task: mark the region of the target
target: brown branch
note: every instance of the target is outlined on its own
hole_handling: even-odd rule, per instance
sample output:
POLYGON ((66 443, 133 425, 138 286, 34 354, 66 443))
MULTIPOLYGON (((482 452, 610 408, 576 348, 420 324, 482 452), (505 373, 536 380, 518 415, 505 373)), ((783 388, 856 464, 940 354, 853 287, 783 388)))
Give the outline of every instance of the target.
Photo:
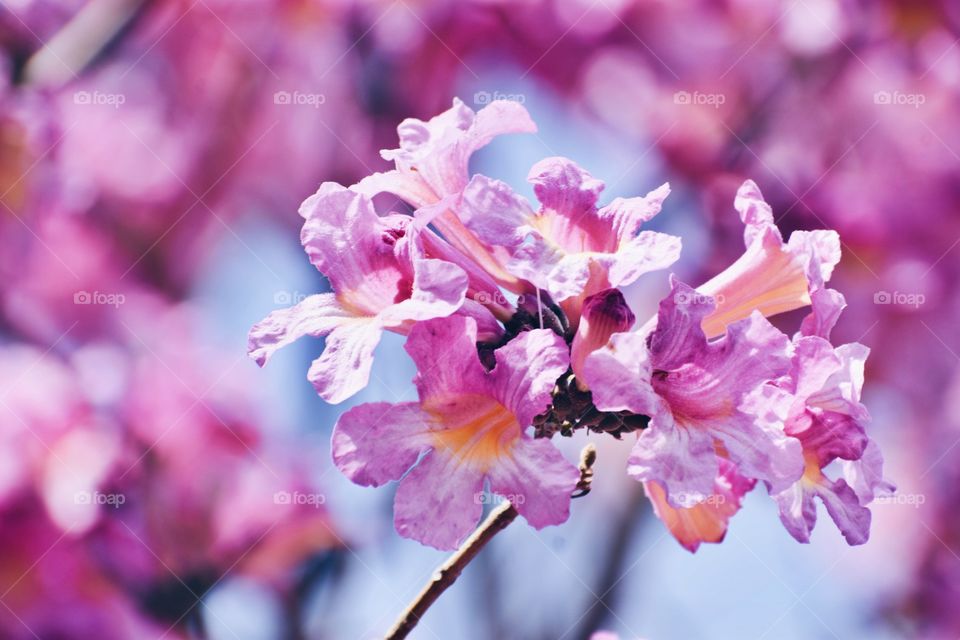
MULTIPOLYGON (((448 588, 453 585, 464 569, 494 537, 498 533, 516 519, 518 512, 510 502, 504 502, 492 511, 487 518, 460 547, 457 551, 440 566, 431 580, 407 608, 386 636, 384 640, 401 640, 406 638, 427 611, 448 588)), ((596 450, 593 444, 589 444, 582 450, 579 468, 581 473, 574 497, 581 497, 589 493, 593 475, 592 467, 596 459, 596 450)))

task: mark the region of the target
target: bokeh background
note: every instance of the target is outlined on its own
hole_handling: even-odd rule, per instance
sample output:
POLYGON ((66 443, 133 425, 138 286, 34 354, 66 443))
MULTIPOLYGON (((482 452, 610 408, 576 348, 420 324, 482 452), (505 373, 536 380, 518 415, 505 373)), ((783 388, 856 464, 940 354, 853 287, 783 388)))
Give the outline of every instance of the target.
MULTIPOLYGON (((790 539, 762 488, 751 494, 724 541, 689 555, 666 532, 623 467, 630 443, 601 439, 595 491, 575 504, 569 523, 539 532, 518 523, 498 537, 418 626, 414 638, 580 639, 601 628, 628 638, 956 638, 960 633, 960 44, 960 4, 942 0, 0 0, 0 637, 12 639, 133 638, 376 638, 385 631, 444 556, 398 536, 391 525, 392 491, 355 488, 331 467, 327 439, 338 414, 355 402, 412 399, 412 367, 395 338, 380 345, 371 386, 344 406, 325 406, 304 377, 321 341, 302 340, 260 370, 245 356, 246 330, 269 311, 327 287, 299 247, 297 205, 325 179, 349 184, 386 166, 377 150, 394 147, 400 119, 435 115, 458 96, 476 110, 495 98, 522 101, 540 127, 537 135, 501 137, 474 157, 475 167, 532 195, 524 180, 530 164, 549 155, 568 155, 607 183, 606 199, 642 194, 668 179, 674 189, 656 225, 685 239, 677 275, 697 284, 728 264, 743 250, 732 194, 745 177, 757 181, 784 229, 835 228, 843 239, 844 257, 834 281, 850 302, 835 337, 870 345, 865 398, 898 496, 875 506, 872 540, 849 549, 823 512, 809 546, 790 539)), ((667 290, 665 274, 654 274, 630 290, 631 303, 643 318, 667 290)), ((575 438, 562 444, 572 459, 585 439, 575 438)))

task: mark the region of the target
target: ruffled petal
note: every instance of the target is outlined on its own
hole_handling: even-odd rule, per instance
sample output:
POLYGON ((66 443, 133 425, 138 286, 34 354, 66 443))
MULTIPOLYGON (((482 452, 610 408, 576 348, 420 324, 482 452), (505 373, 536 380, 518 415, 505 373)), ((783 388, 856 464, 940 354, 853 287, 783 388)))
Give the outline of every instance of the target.
POLYGON ((871 519, 871 514, 870 510, 861 505, 856 494, 843 479, 832 482, 825 481, 817 486, 817 494, 824 503, 829 514, 849 545, 860 545, 865 543, 869 538, 871 519))
POLYGON ((378 216, 370 200, 365 196, 328 181, 303 203, 300 210, 305 220, 301 233, 301 241, 308 256, 317 269, 327 277, 341 304, 355 310, 357 314, 375 315, 399 298, 406 297, 411 286, 412 268, 398 261, 394 251, 397 240, 405 235, 409 217, 396 215, 383 218, 378 216))
POLYGON ((371 199, 380 193, 390 193, 407 202, 416 209, 430 204, 436 200, 436 196, 430 187, 415 173, 407 173, 397 170, 375 173, 364 178, 349 188, 371 199))
POLYGON ((605 185, 570 159, 561 157, 551 157, 540 161, 531 168, 527 180, 533 185, 535 194, 542 207, 541 213, 548 209, 555 214, 551 216, 556 226, 558 239, 563 237, 562 230, 572 230, 570 226, 576 223, 585 216, 596 218, 595 208, 599 196, 605 185))
POLYGON ((845 460, 842 464, 842 473, 845 480, 859 498, 860 504, 867 505, 879 496, 892 495, 896 490, 895 485, 883 477, 883 457, 879 447, 874 440, 868 440, 862 455, 859 459, 852 461, 845 460))
POLYGON ((304 336, 321 336, 326 335, 342 324, 355 317, 337 302, 335 295, 331 293, 323 293, 309 296, 292 307, 276 310, 252 327, 248 335, 248 354, 261 366, 265 365, 274 352, 304 336))
POLYGON ((509 499, 530 525, 538 529, 565 522, 569 518, 571 495, 579 480, 579 471, 547 440, 522 437, 512 444, 509 455, 501 460, 489 472, 490 487, 492 492, 509 499))
POLYGON ((477 338, 477 324, 471 317, 452 316, 446 318, 417 323, 410 332, 404 348, 416 364, 418 372, 415 380, 421 401, 424 405, 438 406, 455 400, 457 396, 467 393, 486 393, 489 388, 485 370, 480 361, 476 346, 477 338))
POLYGON ((468 465, 461 465, 456 458, 438 451, 427 454, 401 481, 395 497, 394 508, 394 525, 400 535, 442 550, 454 550, 469 535, 479 522, 483 509, 483 489, 484 477, 482 472, 468 465))
POLYGON ((828 339, 842 312, 846 306, 846 302, 844 296, 836 290, 823 288, 813 292, 811 296, 811 313, 804 318, 801 324, 800 335, 805 336, 817 336, 828 339))
POLYGON ((682 244, 680 238, 659 232, 645 231, 621 244, 607 268, 607 279, 610 285, 616 287, 626 286, 633 283, 641 276, 650 272, 666 269, 679 259, 682 244))
POLYGON ((524 332, 494 352, 497 363, 489 375, 491 395, 513 413, 522 427, 529 425, 535 416, 543 412, 552 402, 552 392, 559 377, 565 373, 569 366, 569 354, 564 340, 551 330, 539 329, 524 332))
POLYGON ((712 436, 703 430, 679 426, 673 420, 667 408, 651 415, 650 426, 642 431, 630 454, 627 471, 630 476, 639 481, 656 481, 664 490, 667 502, 674 506, 683 507, 702 502, 711 494, 719 469, 719 463, 712 436))
POLYGON ((783 424, 792 399, 772 385, 764 385, 756 389, 745 397, 739 408, 741 412, 752 419, 729 421, 718 421, 712 428, 714 435, 722 441, 724 451, 731 461, 736 463, 740 472, 749 477, 762 479, 768 482, 774 492, 785 489, 798 480, 804 472, 803 449, 800 442, 784 433, 783 424))
POLYGON ((408 321, 418 321, 447 316, 457 311, 464 302, 468 285, 467 275, 459 266, 441 260, 431 259, 423 259, 414 261, 414 278, 410 297, 386 308, 379 315, 381 322, 388 328, 399 326, 408 321))
POLYGON ((635 237, 644 223, 649 221, 660 212, 664 201, 670 192, 670 183, 665 183, 642 197, 622 198, 616 198, 608 205, 600 209, 598 213, 599 217, 610 220, 621 244, 629 241, 635 237))
POLYGON ((312 363, 307 376, 321 397, 329 403, 336 404, 350 397, 365 387, 368 383, 373 361, 373 354, 382 334, 382 328, 375 319, 355 319, 340 325, 327 336, 324 352, 312 363))
POLYGON ((421 409, 418 403, 404 403, 394 404, 379 402, 360 405, 341 415, 334 428, 331 449, 334 463, 341 472, 356 484, 376 487, 401 478, 417 461, 420 455, 432 445, 430 432, 438 427, 436 421, 421 409))
POLYGON ((583 380, 591 391, 594 404, 600 411, 627 411, 648 416, 661 407, 661 402, 651 384, 652 366, 646 343, 646 336, 637 332, 613 334, 608 345, 589 354, 583 363, 583 380))
POLYGON ((464 190, 457 211, 458 215, 465 225, 483 242, 490 247, 502 247, 513 249, 523 242, 535 215, 533 210, 527 200, 518 194, 506 183, 479 174, 474 176, 464 190))
POLYGON ((744 495, 754 487, 755 482, 738 474, 734 465, 726 461, 721 461, 720 472, 715 480, 713 492, 703 502, 683 507, 676 507, 669 504, 662 486, 654 481, 644 483, 644 489, 653 506, 655 514, 667 526, 671 533, 683 547, 692 552, 696 551, 701 543, 719 543, 724 539, 730 518, 740 509, 744 495))
POLYGON ((782 423, 792 402, 792 397, 765 383, 779 378, 787 372, 790 361, 788 356, 789 340, 758 313, 729 326, 723 338, 708 343, 701 328, 700 319, 711 310, 711 301, 699 299, 697 292, 675 280, 672 293, 662 301, 656 329, 650 338, 653 389, 663 400, 673 420, 684 429, 708 434, 721 444, 719 453, 737 463, 746 476, 770 481, 774 486, 782 488, 799 477, 803 469, 800 444, 783 433, 782 423))
POLYGON ((405 120, 397 127, 401 146, 397 149, 381 151, 383 159, 394 161, 401 172, 408 173, 415 172, 434 193, 435 200, 462 190, 467 183, 469 157, 477 150, 489 143, 495 137, 502 134, 536 131, 536 127, 521 104, 507 101, 494 101, 476 114, 459 99, 454 99, 452 108, 426 121, 410 118, 405 120))
POLYGON ((813 494, 805 489, 803 483, 797 482, 782 492, 771 494, 778 507, 780 520, 790 535, 799 542, 808 543, 817 518, 816 506, 813 500, 813 494))

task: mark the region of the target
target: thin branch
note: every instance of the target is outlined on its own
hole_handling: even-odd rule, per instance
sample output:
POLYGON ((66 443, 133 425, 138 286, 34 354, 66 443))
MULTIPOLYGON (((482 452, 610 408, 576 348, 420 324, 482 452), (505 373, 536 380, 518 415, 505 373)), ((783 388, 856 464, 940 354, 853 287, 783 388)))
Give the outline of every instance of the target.
MULTIPOLYGON (((386 636, 384 640, 401 640, 406 638, 427 611, 437 600, 444 591, 453 585, 464 569, 494 537, 516 519, 518 512, 510 502, 504 502, 492 511, 487 518, 446 562, 442 564, 434 574, 431 580, 407 608, 386 636)), ((596 448, 589 443, 581 452, 580 467, 580 479, 573 497, 581 497, 589 493, 593 475, 592 467, 596 459, 596 448)))

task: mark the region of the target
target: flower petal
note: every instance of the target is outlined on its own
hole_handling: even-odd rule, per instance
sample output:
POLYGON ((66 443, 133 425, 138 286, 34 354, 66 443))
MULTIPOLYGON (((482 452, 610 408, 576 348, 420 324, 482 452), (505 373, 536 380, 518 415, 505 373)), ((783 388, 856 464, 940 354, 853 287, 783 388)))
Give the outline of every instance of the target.
POLYGON ((482 472, 468 465, 459 465, 456 458, 445 454, 441 451, 435 451, 425 456, 401 481, 395 497, 394 508, 394 525, 400 535, 442 550, 453 550, 471 533, 481 518, 483 507, 482 493, 484 478, 482 472))
POLYGON ((633 283, 641 276, 650 272, 665 269, 675 263, 680 256, 682 243, 679 237, 652 231, 644 231, 622 244, 612 259, 607 271, 607 278, 610 285, 616 287, 625 286, 633 283))
POLYGON ((469 159, 472 153, 486 145, 496 136, 507 133, 536 131, 536 127, 521 104, 507 101, 494 101, 476 114, 460 100, 455 98, 450 109, 426 121, 410 118, 403 121, 398 127, 400 147, 394 150, 381 151, 383 159, 395 161, 398 169, 405 173, 416 172, 438 198, 461 191, 467 183, 469 159))
POLYGON ((459 266, 441 260, 431 259, 423 259, 414 261, 414 278, 410 297, 386 308, 380 314, 380 320, 388 328, 398 326, 408 321, 418 321, 447 316, 457 311, 464 302, 468 283, 466 274, 459 266))
POLYGON ((719 462, 711 435, 703 430, 679 426, 673 421, 669 409, 653 413, 649 427, 642 431, 630 454, 627 471, 630 476, 639 481, 657 481, 666 494, 666 501, 673 506, 686 507, 704 500, 712 493, 715 479, 719 471, 719 462))
POLYGON ((569 518, 571 495, 579 480, 579 471, 574 465, 567 461, 549 440, 520 437, 510 448, 510 454, 498 462, 489 472, 491 491, 509 499, 521 515, 536 529, 565 522, 569 518))
POLYGON ((565 373, 569 366, 569 354, 564 340, 551 330, 539 329, 524 332, 494 352, 497 363, 489 375, 492 395, 515 415, 522 428, 528 426, 535 416, 543 412, 552 402, 552 392, 559 377, 565 373))
POLYGON ((563 223, 572 224, 584 216, 596 217, 595 209, 598 198, 604 187, 604 183, 597 179, 570 159, 561 157, 552 157, 539 161, 531 169, 526 180, 533 184, 535 193, 544 210, 548 209, 556 214, 551 217, 557 220, 558 226, 563 223))
POLYGON ((699 292, 717 298, 717 309, 703 320, 704 331, 710 337, 723 334, 724 327, 758 309, 766 317, 810 305, 812 293, 822 288, 840 257, 839 237, 832 231, 794 232, 788 243, 784 243, 781 235, 774 223, 771 209, 764 201, 755 183, 748 180, 741 186, 734 203, 745 225, 746 251, 735 263, 698 288, 699 292))
POLYGON ((382 336, 382 328, 376 319, 356 319, 340 325, 327 336, 324 352, 312 363, 307 376, 321 397, 329 403, 336 404, 350 397, 365 387, 368 383, 373 361, 373 353, 382 336))
POLYGON ((390 170, 369 175, 350 187, 350 189, 362 194, 371 199, 380 193, 390 193, 407 202, 416 209, 430 204, 437 198, 430 187, 415 173, 407 173, 397 170, 390 170))
POLYGON ((868 440, 861 457, 855 461, 842 461, 842 473, 845 480, 857 495, 862 505, 867 505, 880 495, 892 495, 896 490, 895 485, 883 478, 883 457, 877 444, 872 440, 868 440))
POLYGON ((352 314, 340 306, 332 292, 308 296, 292 307, 274 311, 252 327, 248 335, 248 354, 261 366, 265 365, 275 351, 306 335, 321 336, 328 334, 337 327, 353 318, 352 314))
POLYGON ((589 354, 583 363, 583 380, 591 391, 594 404, 601 411, 626 411, 649 416, 662 405, 651 384, 652 368, 646 342, 646 336, 637 332, 613 334, 608 345, 589 354))
POLYGON ((780 520, 793 538, 802 543, 809 543, 811 533, 815 525, 817 517, 816 506, 813 500, 813 493, 805 490, 803 482, 797 482, 781 492, 771 494, 779 509, 780 520))
POLYGON ((755 482, 738 474, 734 465, 726 461, 721 461, 720 472, 716 478, 713 491, 703 502, 683 507, 676 507, 669 504, 662 486, 655 481, 645 482, 643 486, 658 518, 665 523, 669 530, 682 546, 694 553, 702 542, 719 543, 724 539, 730 518, 740 509, 743 496, 754 487, 755 482))
POLYGON ((405 224, 409 222, 409 217, 397 215, 379 218, 369 198, 335 183, 327 182, 303 203, 300 210, 305 219, 301 234, 301 241, 311 261, 317 269, 327 277, 341 304, 355 310, 357 314, 374 315, 391 304, 409 288, 413 273, 409 265, 401 264, 395 254, 395 244, 405 233, 405 224))
POLYGON ((829 514, 843 535, 849 545, 861 545, 868 541, 871 521, 871 514, 870 510, 861 505, 856 494, 843 479, 832 482, 825 481, 817 487, 817 494, 824 503, 829 514))
POLYGON ((417 461, 420 455, 432 445, 429 433, 439 426, 415 402, 394 404, 379 402, 360 405, 341 415, 334 428, 331 449, 334 463, 340 471, 356 484, 376 487, 401 478, 417 461))
POLYGON ((670 192, 670 183, 665 183, 642 197, 622 198, 616 198, 608 205, 599 210, 598 215, 602 218, 611 220, 621 243, 626 242, 635 237, 639 231, 643 223, 648 222, 660 212, 663 203, 670 192))
POLYGON ((476 345, 477 339, 477 323, 471 318, 456 315, 446 318, 436 319, 418 323, 411 329, 405 348, 417 367, 418 372, 415 379, 421 402, 426 406, 439 408, 456 401, 462 394, 487 394, 489 390, 487 374, 480 361, 476 345))

